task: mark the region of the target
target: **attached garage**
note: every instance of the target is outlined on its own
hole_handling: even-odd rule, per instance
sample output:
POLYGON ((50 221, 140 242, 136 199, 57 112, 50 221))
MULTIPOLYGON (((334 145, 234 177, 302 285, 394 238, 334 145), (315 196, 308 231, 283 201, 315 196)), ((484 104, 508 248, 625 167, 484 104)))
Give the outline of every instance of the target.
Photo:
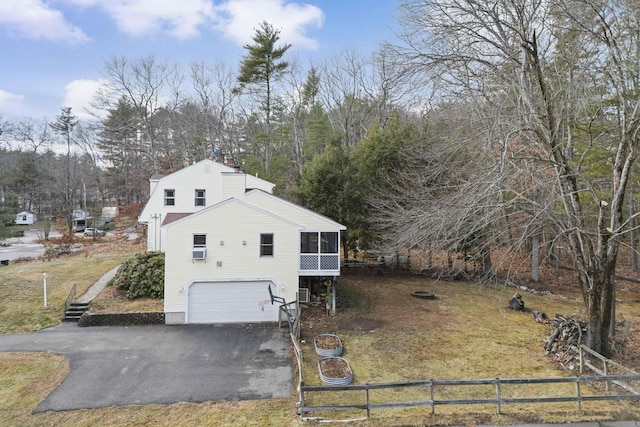
POLYGON ((278 288, 269 281, 228 281, 224 282, 206 281, 192 283, 188 288, 187 303, 186 323, 241 323, 278 322, 278 304, 271 304, 268 289, 269 284, 274 294, 278 288))

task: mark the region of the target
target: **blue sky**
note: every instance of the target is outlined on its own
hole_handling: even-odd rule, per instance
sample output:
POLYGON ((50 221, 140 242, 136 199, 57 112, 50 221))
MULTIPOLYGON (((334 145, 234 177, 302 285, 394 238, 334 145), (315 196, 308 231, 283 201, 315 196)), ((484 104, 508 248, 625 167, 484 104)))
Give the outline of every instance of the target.
POLYGON ((365 54, 374 50, 382 40, 392 39, 396 21, 398 0, 302 0, 298 1, 276 0, 0 0, 0 117, 6 119, 28 117, 53 119, 63 106, 71 106, 74 113, 80 118, 100 79, 105 61, 115 56, 137 59, 152 55, 158 60, 188 65, 194 62, 214 63, 221 60, 234 69, 238 68, 244 52, 242 45, 250 41, 256 27, 264 20, 281 30, 281 42, 293 44, 289 55, 297 57, 301 63, 319 62, 345 49, 354 49, 365 54))

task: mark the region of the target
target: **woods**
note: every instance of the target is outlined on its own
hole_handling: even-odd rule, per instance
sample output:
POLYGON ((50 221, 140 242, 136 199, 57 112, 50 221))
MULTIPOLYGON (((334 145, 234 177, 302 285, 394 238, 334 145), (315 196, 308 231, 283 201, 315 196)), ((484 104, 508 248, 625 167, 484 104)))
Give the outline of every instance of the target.
POLYGON ((589 322, 588 346, 607 356, 615 329, 615 275, 619 246, 631 229, 625 208, 632 192, 640 126, 640 104, 637 92, 638 62, 638 4, 634 1, 500 1, 492 4, 471 0, 455 2, 425 0, 405 2, 403 43, 389 48, 408 73, 418 73, 433 84, 436 97, 454 111, 461 111, 460 120, 444 135, 434 135, 431 148, 417 150, 423 161, 411 171, 411 182, 430 182, 429 188, 400 190, 392 202, 383 198, 381 218, 388 223, 399 216, 409 228, 409 217, 425 218, 419 226, 425 239, 447 248, 471 244, 485 251, 492 247, 506 244, 515 249, 543 231, 550 231, 554 240, 569 251, 578 277, 589 322), (452 159, 475 157, 472 170, 460 164, 451 174, 441 156, 452 159), (425 204, 425 194, 432 200, 425 204), (444 209, 455 214, 444 215, 444 209))
POLYGON ((636 0, 502 0, 490 3, 478 0, 406 0, 400 5, 399 40, 387 43, 371 57, 348 50, 306 68, 298 63, 277 29, 263 21, 239 64, 197 63, 187 70, 152 58, 112 58, 104 63, 104 86, 93 103, 96 120, 73 121, 73 111, 67 110, 52 123, 30 119, 2 123, 0 139, 0 184, 6 199, 4 210, 22 208, 57 215, 81 204, 83 195, 96 205, 145 202, 151 174, 169 173, 201 159, 226 156, 248 173, 274 181, 279 196, 292 199, 348 226, 342 244, 345 259, 362 250, 375 249, 392 253, 412 250, 454 252, 478 260, 485 278, 510 268, 494 264, 493 250, 529 256, 535 281, 537 262, 558 262, 558 253, 567 254, 580 287, 587 317, 589 347, 609 356, 615 331, 615 280, 621 244, 636 248, 637 155, 640 127, 639 77, 640 73, 640 3, 636 0))

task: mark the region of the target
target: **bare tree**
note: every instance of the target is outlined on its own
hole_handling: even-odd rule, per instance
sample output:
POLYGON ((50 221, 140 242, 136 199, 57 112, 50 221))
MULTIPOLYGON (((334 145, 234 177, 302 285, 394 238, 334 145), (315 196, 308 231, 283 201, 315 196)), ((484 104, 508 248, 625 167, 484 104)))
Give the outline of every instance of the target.
POLYGON ((49 126, 47 120, 36 121, 34 118, 26 118, 13 123, 7 124, 5 131, 8 137, 17 142, 23 147, 27 147, 35 153, 37 153, 39 149, 45 147, 53 141, 49 133, 49 126))
POLYGON ((385 51, 367 58, 353 50, 346 50, 330 58, 319 66, 319 73, 321 77, 320 86, 318 97, 328 112, 334 128, 340 129, 344 145, 352 148, 365 136, 369 128, 374 124, 383 126, 391 112, 391 106, 395 96, 399 96, 396 92, 399 87, 394 84, 396 73, 394 64, 390 62, 385 51))
POLYGON ((181 86, 183 82, 183 75, 177 66, 157 61, 152 57, 148 57, 131 61, 122 57, 115 57, 105 63, 104 72, 107 85, 98 93, 93 107, 105 110, 115 110, 119 101, 122 96, 126 97, 138 113, 138 132, 148 147, 146 152, 155 172, 159 173, 162 152, 166 153, 166 147, 161 147, 161 136, 163 132, 167 134, 167 126, 175 110, 180 106, 183 101, 181 86))
POLYGON ((200 63, 193 63, 191 69, 191 80, 195 93, 194 102, 200 110, 202 115, 200 124, 203 128, 207 152, 206 156, 212 156, 216 148, 237 158, 244 148, 239 146, 238 130, 235 124, 235 111, 238 95, 234 89, 237 78, 227 65, 220 61, 210 66, 200 63))
POLYGON ((419 182, 429 179, 434 206, 427 208, 421 215, 441 218, 445 237, 455 230, 456 239, 463 240, 481 228, 485 237, 492 237, 508 211, 511 221, 517 221, 522 240, 537 232, 541 223, 567 244, 576 268, 590 327, 588 346, 606 355, 610 354, 615 321, 615 275, 618 250, 622 235, 631 228, 623 215, 623 205, 640 138, 640 104, 636 89, 639 72, 640 46, 636 41, 640 26, 633 1, 561 0, 501 0, 490 3, 479 0, 416 0, 403 3, 403 43, 392 51, 408 73, 420 74, 440 88, 442 97, 452 97, 474 106, 464 120, 468 128, 465 134, 457 134, 448 159, 459 157, 461 152, 475 151, 477 159, 471 158, 455 186, 442 186, 437 175, 438 166, 430 159, 429 173, 412 176, 419 182), (609 151, 608 164, 590 161, 595 150, 609 151), (465 151, 451 151, 465 141, 465 151))

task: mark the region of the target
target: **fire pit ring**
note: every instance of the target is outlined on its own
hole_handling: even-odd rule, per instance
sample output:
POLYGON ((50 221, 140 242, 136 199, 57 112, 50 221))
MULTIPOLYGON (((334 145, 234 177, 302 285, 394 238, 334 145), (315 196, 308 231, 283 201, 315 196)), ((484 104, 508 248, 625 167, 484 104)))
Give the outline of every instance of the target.
POLYGON ((423 299, 435 299, 435 294, 431 292, 425 291, 413 291, 411 295, 416 298, 423 299))

